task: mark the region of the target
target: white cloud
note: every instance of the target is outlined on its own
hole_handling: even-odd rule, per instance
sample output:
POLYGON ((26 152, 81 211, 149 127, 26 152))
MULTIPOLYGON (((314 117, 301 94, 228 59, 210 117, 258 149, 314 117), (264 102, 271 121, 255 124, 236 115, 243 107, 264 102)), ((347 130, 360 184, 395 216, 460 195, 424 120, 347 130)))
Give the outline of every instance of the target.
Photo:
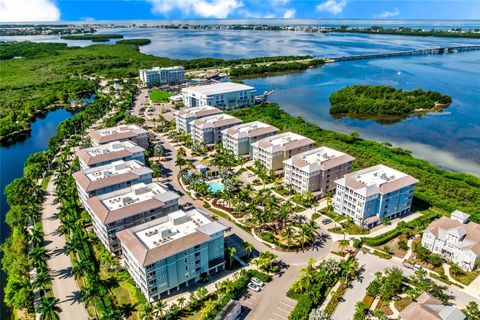
POLYGON ((316 6, 316 10, 319 11, 325 11, 336 15, 342 12, 347 3, 347 0, 328 0, 316 6))
POLYGON ((94 21, 96 20, 92 17, 83 17, 81 18, 80 19, 80 20, 85 21, 94 21))
POLYGON ((237 9, 243 7, 243 3, 239 0, 148 0, 146 1, 152 4, 152 12, 159 14, 167 14, 176 9, 180 10, 183 14, 188 15, 192 14, 196 17, 207 18, 226 18, 237 9))
POLYGON ((398 16, 400 13, 399 9, 397 8, 393 9, 395 10, 389 11, 384 11, 384 12, 380 14, 375 16, 377 18, 386 18, 398 16))
POLYGON ((29 22, 56 21, 60 19, 61 12, 52 0, 0 0, 0 22, 29 22))
POLYGON ((286 19, 291 19, 295 17, 296 11, 294 8, 289 8, 291 9, 286 9, 283 15, 283 18, 286 19))

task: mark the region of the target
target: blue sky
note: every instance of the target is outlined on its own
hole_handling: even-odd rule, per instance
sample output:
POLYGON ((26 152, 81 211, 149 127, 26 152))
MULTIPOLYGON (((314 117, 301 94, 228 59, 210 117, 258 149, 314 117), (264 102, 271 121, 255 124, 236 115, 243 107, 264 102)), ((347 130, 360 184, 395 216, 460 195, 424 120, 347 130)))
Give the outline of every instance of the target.
POLYGON ((322 0, 318 1, 314 0, 100 0, 0 0, 0 22, 17 21, 66 21, 89 20, 168 19, 247 18, 312 18, 359 19, 480 19, 480 0, 322 0))

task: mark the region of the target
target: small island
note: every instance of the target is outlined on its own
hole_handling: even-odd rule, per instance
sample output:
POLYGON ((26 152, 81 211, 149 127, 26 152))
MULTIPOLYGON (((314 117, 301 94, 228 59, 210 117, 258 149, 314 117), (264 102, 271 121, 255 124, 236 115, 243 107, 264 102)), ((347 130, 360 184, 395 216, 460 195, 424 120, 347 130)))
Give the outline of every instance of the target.
POLYGON ((151 43, 151 40, 149 39, 142 38, 138 38, 136 39, 126 39, 117 41, 116 44, 129 44, 139 46, 147 45, 151 43))
POLYGON ((107 42, 112 39, 123 39, 123 35, 119 34, 85 34, 81 35, 65 35, 61 37, 62 39, 67 40, 90 40, 93 42, 107 42))
POLYGON ((352 85, 344 88, 333 93, 329 98, 331 103, 330 112, 334 117, 341 117, 346 116, 367 119, 372 119, 381 122, 395 122, 404 119, 412 114, 423 114, 435 111, 440 111, 449 106, 452 101, 451 97, 434 91, 428 91, 421 89, 415 89, 407 91, 389 86, 375 85, 352 85), (392 121, 388 121, 390 116, 392 121))

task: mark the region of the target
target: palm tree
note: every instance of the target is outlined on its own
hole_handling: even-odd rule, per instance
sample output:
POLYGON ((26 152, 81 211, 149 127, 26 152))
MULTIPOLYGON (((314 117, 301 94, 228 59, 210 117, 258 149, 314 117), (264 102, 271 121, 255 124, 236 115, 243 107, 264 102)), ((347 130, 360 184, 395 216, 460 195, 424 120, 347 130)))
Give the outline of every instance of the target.
POLYGON ((178 304, 180 309, 184 309, 182 308, 184 307, 186 302, 186 298, 182 296, 183 297, 179 297, 177 300, 178 304))
POLYGON ((48 272, 44 270, 37 273, 35 279, 32 284, 34 288, 40 289, 42 292, 42 296, 49 283, 50 285, 51 278, 48 272))
POLYGON ((353 277, 356 273, 359 265, 357 260, 354 258, 350 258, 344 262, 342 268, 343 268, 343 272, 345 276, 345 280, 347 281, 353 277))
POLYGON ((165 301, 163 300, 159 300, 155 305, 155 310, 160 317, 164 317, 167 305, 165 301))
POLYGON ((308 242, 312 237, 313 233, 310 226, 303 224, 300 229, 299 234, 298 234, 302 249, 303 251, 304 249, 304 244, 308 242))
POLYGON ((237 251, 235 247, 230 247, 226 249, 229 262, 230 267, 232 267, 233 263, 233 258, 236 252, 237 251))
POLYGON ((247 258, 251 258, 250 257, 254 249, 254 247, 251 243, 244 241, 243 244, 243 246, 247 254, 247 258))
POLYGON ((59 301, 57 298, 53 297, 42 297, 40 304, 40 320, 58 320, 60 319, 59 314, 61 312, 61 308, 57 305, 59 301))
POLYGON ((141 308, 139 314, 141 320, 153 320, 155 319, 153 309, 152 304, 148 302, 146 302, 141 308))
POLYGON ((282 232, 281 234, 284 239, 286 239, 288 247, 290 247, 292 241, 295 236, 295 231, 292 226, 287 226, 282 232))
POLYGON ((94 309, 97 320, 98 318, 98 311, 95 303, 95 299, 98 295, 98 287, 95 285, 91 285, 89 286, 85 286, 82 290, 81 288, 81 293, 82 295, 80 300, 86 305, 90 304, 94 309))
POLYGON ((39 268, 42 267, 46 267, 46 259, 48 256, 47 250, 43 247, 37 246, 32 248, 28 254, 29 260, 32 266, 39 268))
POLYGON ((338 241, 339 247, 342 253, 344 253, 344 249, 348 247, 349 245, 349 240, 340 240, 338 241))
POLYGON ((41 226, 42 225, 38 224, 31 229, 30 242, 31 246, 38 246, 43 245, 44 239, 44 234, 41 228, 41 226))

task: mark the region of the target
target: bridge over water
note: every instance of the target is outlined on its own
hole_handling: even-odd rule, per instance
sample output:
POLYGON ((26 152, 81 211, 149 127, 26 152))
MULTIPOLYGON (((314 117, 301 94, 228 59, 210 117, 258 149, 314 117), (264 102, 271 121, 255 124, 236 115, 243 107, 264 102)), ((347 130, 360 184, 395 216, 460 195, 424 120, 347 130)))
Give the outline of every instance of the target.
POLYGON ((328 58, 329 62, 338 62, 354 60, 381 58, 395 57, 399 56, 420 55, 447 54, 454 53, 480 50, 480 46, 473 45, 469 46, 465 46, 443 47, 422 49, 403 51, 383 53, 369 54, 356 55, 348 56, 344 56, 328 58))

